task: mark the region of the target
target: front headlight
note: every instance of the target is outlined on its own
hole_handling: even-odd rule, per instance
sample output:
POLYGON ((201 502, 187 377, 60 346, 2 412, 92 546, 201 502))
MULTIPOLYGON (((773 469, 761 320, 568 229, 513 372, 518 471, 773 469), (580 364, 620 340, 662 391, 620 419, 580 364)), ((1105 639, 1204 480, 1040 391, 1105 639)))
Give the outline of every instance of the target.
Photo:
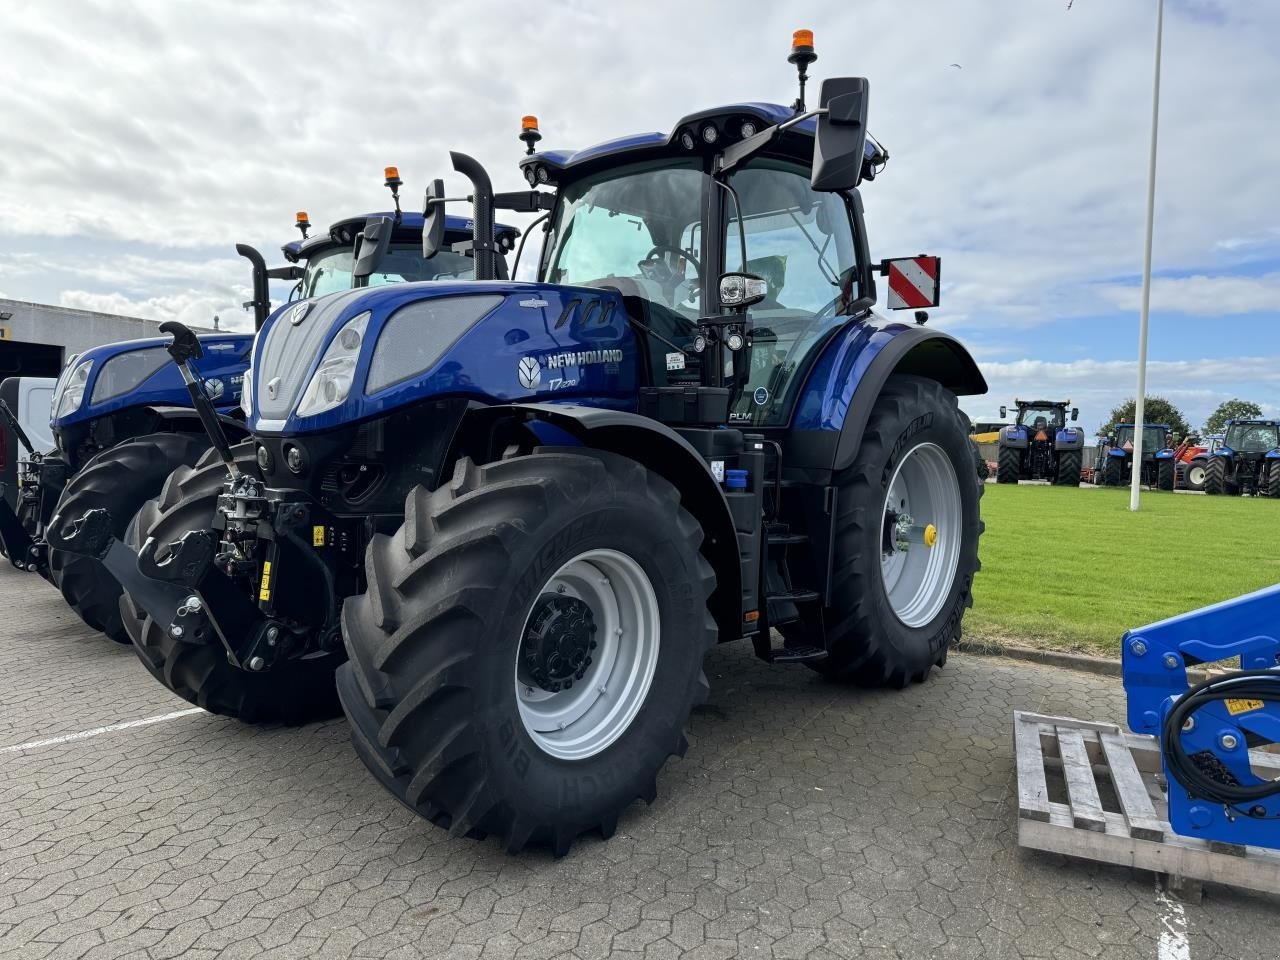
POLYGON ((297 416, 312 416, 335 408, 345 401, 351 390, 365 330, 371 315, 370 311, 366 311, 349 321, 334 338, 307 386, 297 409, 297 416))
POLYGON ((75 368, 68 379, 63 389, 53 418, 56 420, 75 412, 80 407, 84 397, 87 382, 92 365, 92 360, 86 360, 75 368))

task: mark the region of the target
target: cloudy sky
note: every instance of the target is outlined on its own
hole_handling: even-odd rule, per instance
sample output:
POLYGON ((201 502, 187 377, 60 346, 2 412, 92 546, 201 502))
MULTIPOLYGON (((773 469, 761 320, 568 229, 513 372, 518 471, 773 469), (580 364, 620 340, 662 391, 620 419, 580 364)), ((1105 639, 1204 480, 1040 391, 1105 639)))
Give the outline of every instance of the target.
MULTIPOLYGON (((820 55, 815 76, 860 74, 871 80, 871 129, 892 153, 887 173, 863 190, 875 257, 927 252, 944 256, 944 301, 931 322, 962 337, 979 357, 993 392, 964 404, 979 419, 1015 395, 1071 398, 1091 430, 1134 388, 1155 0, 1034 0, 868 0, 809 3, 544 0, 534 5, 488 2, 229 2, 52 0, 10 6, 1 35, 0 296, 152 317, 247 327, 248 272, 232 245, 244 240, 271 254, 293 236, 293 211, 306 208, 319 224, 387 205, 380 168, 398 164, 412 205, 435 175, 462 192, 446 158, 451 147, 474 154, 489 168, 499 189, 518 187, 519 117, 536 113, 549 146, 582 146, 629 132, 664 130, 693 109, 749 98, 790 102, 795 72, 785 61, 792 29, 812 28, 820 55)), ((1229 0, 1167 0, 1149 384, 1200 422, 1221 399, 1242 395, 1280 417, 1280 126, 1278 119, 1280 4, 1229 0)))

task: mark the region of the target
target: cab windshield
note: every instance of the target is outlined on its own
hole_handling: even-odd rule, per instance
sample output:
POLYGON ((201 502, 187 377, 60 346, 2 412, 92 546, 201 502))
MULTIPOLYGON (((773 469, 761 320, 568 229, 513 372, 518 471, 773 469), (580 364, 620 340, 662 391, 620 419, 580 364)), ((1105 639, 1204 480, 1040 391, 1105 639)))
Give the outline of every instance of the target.
POLYGON ((1280 446, 1280 431, 1275 424, 1234 424, 1229 427, 1224 445, 1239 453, 1263 453, 1280 446))
MULTIPOLYGON (((1145 426, 1144 431, 1143 453, 1150 453, 1165 449, 1166 445, 1165 429, 1158 426, 1145 426)), ((1134 432, 1134 425, 1121 425, 1116 428, 1116 447, 1122 447, 1133 442, 1134 432)))
MULTIPOLYGON (((390 245, 377 271, 369 277, 368 286, 375 286, 395 283, 439 279, 469 279, 473 274, 473 261, 464 255, 442 250, 429 260, 423 258, 420 245, 412 243, 390 245)), ((353 248, 341 247, 317 253, 308 260, 302 282, 301 297, 307 298, 322 296, 351 288, 353 276, 353 248)))
POLYGON ((1038 420, 1044 420, 1042 426, 1046 428, 1056 428, 1064 425, 1063 412, 1054 406, 1029 406, 1019 412, 1017 424, 1036 428, 1038 420))

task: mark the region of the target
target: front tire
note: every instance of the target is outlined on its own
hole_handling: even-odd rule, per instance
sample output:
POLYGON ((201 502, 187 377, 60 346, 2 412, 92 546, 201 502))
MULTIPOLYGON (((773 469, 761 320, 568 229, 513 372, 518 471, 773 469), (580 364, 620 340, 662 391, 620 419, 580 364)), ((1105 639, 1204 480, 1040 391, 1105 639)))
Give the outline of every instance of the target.
POLYGON ((1157 486, 1160 491, 1170 491, 1174 490, 1174 480, 1175 466, 1173 461, 1168 459, 1163 459, 1158 462, 1157 469, 1157 486))
MULTIPOLYGON (((207 439, 193 434, 165 433, 137 437, 97 454, 65 487, 59 499, 55 515, 65 523, 76 520, 91 508, 109 509, 116 538, 123 538, 130 522, 148 500, 158 495, 167 478, 177 467, 194 465, 209 447, 207 439)), ((122 588, 96 558, 50 548, 48 561, 50 580, 59 588, 70 607, 87 625, 119 643, 130 644, 130 638, 122 622, 119 606, 122 588)))
POLYGON ((1205 493, 1209 495, 1221 495, 1226 492, 1226 483, 1225 479, 1226 467, 1224 459, 1219 457, 1212 457, 1205 468, 1204 483, 1205 493))
POLYGON ((1280 498, 1280 461, 1275 461, 1268 463, 1264 461, 1265 479, 1265 487, 1266 495, 1271 498, 1280 498))
POLYGON ((1124 459, 1117 457, 1112 457, 1108 456, 1103 473, 1103 485, 1108 486, 1119 487, 1123 485, 1123 471, 1124 459))
MULTIPOLYGON (((172 637, 148 616, 141 616, 127 596, 121 602, 125 622, 133 636, 135 651, 154 678, 184 699, 209 711, 251 723, 301 724, 334 716, 340 711, 333 674, 344 658, 341 650, 319 653, 306 658, 281 660, 261 674, 241 670, 228 662, 224 648, 216 638, 172 637)), ((216 511, 217 497, 228 477, 226 467, 212 450, 194 468, 180 467, 165 484, 159 499, 147 502, 131 527, 126 541, 135 548, 149 536, 162 545, 178 540, 186 531, 209 528, 216 511)), ((240 471, 259 476, 253 443, 242 443, 232 449, 240 471)))
POLYGON ((983 527, 978 508, 983 489, 957 478, 967 475, 971 457, 954 395, 932 379, 894 375, 876 401, 854 462, 835 476, 837 508, 831 605, 824 610, 828 658, 809 665, 832 679, 867 686, 900 688, 925 679, 934 665, 944 665, 949 647, 960 638, 963 612, 972 605, 972 579, 979 568, 978 543, 983 527), (932 542, 910 542, 902 552, 897 546, 896 525, 889 525, 888 510, 909 514, 916 528, 933 527, 932 542), (896 550, 887 553, 883 548, 892 535, 896 550))
POLYGON ((344 604, 343 631, 350 658, 337 680, 357 752, 375 776, 406 806, 454 833, 496 834, 513 854, 530 842, 546 844, 559 856, 585 831, 611 836, 620 813, 636 799, 654 800, 657 774, 669 756, 685 752, 684 723, 709 690, 701 664, 718 631, 706 607, 716 579, 699 549, 704 534, 671 484, 627 457, 576 449, 546 450, 482 466, 461 459, 450 482, 430 493, 419 487, 408 495, 405 524, 395 536, 375 536, 365 557, 369 591, 344 604), (631 616, 647 654, 636 661, 608 651, 611 627, 629 633, 627 593, 645 599, 631 616), (599 606, 605 593, 619 597, 614 614, 599 606), (578 642, 589 635, 600 642, 588 655, 578 642), (648 677, 641 691, 627 677, 648 677), (634 590, 605 586, 631 580, 634 590))

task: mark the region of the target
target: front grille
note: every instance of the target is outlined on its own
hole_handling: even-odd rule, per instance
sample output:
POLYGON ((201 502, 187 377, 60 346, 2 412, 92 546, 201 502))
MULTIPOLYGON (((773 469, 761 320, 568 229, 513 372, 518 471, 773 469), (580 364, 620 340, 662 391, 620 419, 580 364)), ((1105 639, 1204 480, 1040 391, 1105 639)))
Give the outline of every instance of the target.
POLYGON ((361 288, 330 295, 317 300, 301 323, 295 327, 283 316, 273 324, 256 357, 254 373, 254 394, 261 417, 272 420, 284 419, 295 407, 300 397, 307 371, 326 345, 334 320, 350 302, 367 292, 361 288), (268 384, 279 377, 274 397, 268 389, 268 384))

